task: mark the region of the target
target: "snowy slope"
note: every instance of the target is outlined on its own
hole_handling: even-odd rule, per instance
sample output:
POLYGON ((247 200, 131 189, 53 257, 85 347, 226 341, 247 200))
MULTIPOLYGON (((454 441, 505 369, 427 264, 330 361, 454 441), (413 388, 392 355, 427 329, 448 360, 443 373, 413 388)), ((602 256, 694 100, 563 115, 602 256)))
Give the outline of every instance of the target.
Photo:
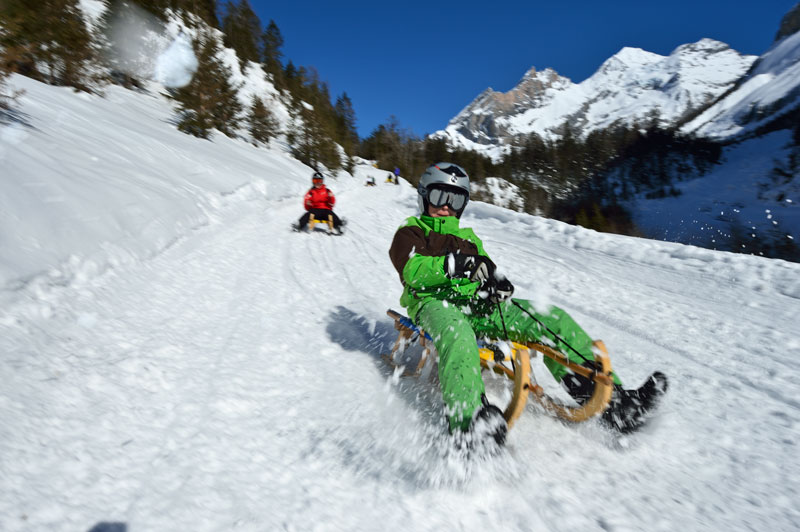
MULTIPOLYGON (((0 304, 0 531, 89 530, 99 523, 118 523, 130 530, 556 530, 792 530, 800 526, 798 450, 800 419, 797 324, 800 317, 800 264, 599 233, 473 201, 467 208, 463 223, 473 226, 523 297, 564 307, 610 348, 615 369, 633 386, 658 367, 672 376, 672 387, 659 417, 643 433, 620 439, 593 423, 569 427, 529 407, 510 434, 507 450, 492 460, 470 460, 448 451, 435 388, 395 378, 378 356, 389 349, 395 333, 383 311, 396 306, 401 286, 386 254, 395 228, 416 209, 414 190, 406 184, 363 187, 371 166, 327 181, 338 197, 337 211, 350 221, 342 238, 291 233, 286 226, 297 217, 310 171, 277 150, 256 149, 218 135, 210 143, 174 132, 159 99, 115 90, 104 100, 14 78, 28 90, 20 110, 25 123, 0 124, 3 282, 0 304)), ((505 392, 501 382, 490 381, 490 394, 499 401, 505 392)))
POLYGON ((791 137, 790 131, 782 130, 724 147, 721 163, 704 176, 690 180, 677 182, 673 186, 680 191, 681 196, 646 200, 643 195, 628 203, 637 226, 649 236, 674 242, 688 243, 713 249, 731 249, 735 246, 742 253, 759 253, 759 246, 766 244, 777 245, 800 241, 800 178, 788 179, 776 176, 772 169, 779 165, 785 165, 790 153, 791 137))
POLYGON ((164 98, 155 93, 137 96, 117 86, 107 87, 105 97, 73 93, 67 89, 56 90, 26 78, 14 77, 14 85, 25 91, 18 113, 0 131, 0 158, 3 164, 3 194, 0 198, 0 226, 11 229, 0 234, 0 243, 6 251, 0 261, 0 288, 27 281, 31 276, 69 261, 83 263, 77 267, 91 268, 160 251, 186 229, 212 222, 214 210, 232 196, 267 195, 275 199, 295 197, 308 187, 308 168, 296 161, 275 155, 282 152, 277 144, 266 150, 216 134, 212 141, 202 141, 179 132, 172 124, 175 115, 164 98), (32 212, 46 213, 46 216, 28 216, 32 212), (132 195, 131 189, 142 191, 132 195))

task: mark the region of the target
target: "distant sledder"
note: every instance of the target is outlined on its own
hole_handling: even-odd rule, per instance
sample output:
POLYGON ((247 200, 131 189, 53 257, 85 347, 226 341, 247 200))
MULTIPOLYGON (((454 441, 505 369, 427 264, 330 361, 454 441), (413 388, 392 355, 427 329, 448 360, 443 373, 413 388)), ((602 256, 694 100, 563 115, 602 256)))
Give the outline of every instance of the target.
POLYGON ((422 176, 418 187, 420 216, 408 218, 395 234, 389 254, 404 286, 400 304, 408 310, 409 318, 389 310, 399 334, 388 361, 397 367, 403 363, 398 358, 409 343, 419 339, 425 350, 413 374, 418 376, 426 362, 437 358, 431 355, 431 347, 438 352, 438 374, 450 431, 462 439, 482 439, 503 445, 508 429, 522 412, 529 393, 549 411, 564 419, 577 422, 599 416, 604 424, 623 433, 635 430, 644 423, 667 388, 667 379, 661 372, 653 373, 639 389, 625 389, 615 372, 602 342, 592 340, 564 310, 552 306, 546 313, 538 313, 528 300, 511 298, 515 286, 499 273, 472 229, 459 227, 459 220, 469 200, 469 179, 464 169, 452 163, 440 163, 428 168, 422 176), (541 387, 530 379, 530 357, 539 355, 554 378, 573 399, 576 406, 562 404, 546 395, 541 387), (514 382, 511 399, 504 411, 487 401, 481 368, 505 375, 514 382))
POLYGON ((342 231, 343 221, 332 211, 335 204, 335 195, 325 186, 323 175, 317 171, 312 176, 312 188, 305 194, 304 201, 305 212, 293 227, 297 231, 310 231, 315 229, 317 225, 323 224, 329 234, 341 235, 342 231))

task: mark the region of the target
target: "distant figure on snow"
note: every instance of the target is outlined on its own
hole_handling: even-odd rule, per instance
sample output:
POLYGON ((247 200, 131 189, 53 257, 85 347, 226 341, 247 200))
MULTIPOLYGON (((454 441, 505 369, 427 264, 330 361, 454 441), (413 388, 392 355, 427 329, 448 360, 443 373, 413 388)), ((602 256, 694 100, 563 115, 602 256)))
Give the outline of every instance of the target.
POLYGON ((312 176, 312 187, 306 194, 304 198, 304 206, 306 211, 299 220, 296 229, 303 231, 307 230, 308 223, 312 213, 317 220, 327 220, 329 215, 333 217, 334 230, 341 234, 341 227, 342 223, 340 219, 333 211, 335 200, 334 194, 325 185, 323 175, 317 171, 312 176))

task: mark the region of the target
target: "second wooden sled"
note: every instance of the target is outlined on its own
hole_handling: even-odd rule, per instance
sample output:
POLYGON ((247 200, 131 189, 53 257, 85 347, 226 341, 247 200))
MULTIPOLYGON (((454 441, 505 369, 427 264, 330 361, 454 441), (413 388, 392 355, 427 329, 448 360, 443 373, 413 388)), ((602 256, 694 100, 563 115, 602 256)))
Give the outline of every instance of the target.
MULTIPOLYGON (((595 370, 570 361, 566 355, 551 347, 540 343, 532 342, 525 344, 510 342, 510 353, 501 349, 498 342, 478 341, 481 367, 504 376, 513 381, 512 397, 504 410, 504 417, 510 429, 524 410, 529 394, 548 412, 568 421, 581 422, 601 414, 609 405, 613 389, 612 367, 604 343, 598 339, 593 344, 595 370), (531 379, 530 359, 539 354, 594 382, 594 388, 592 396, 575 407, 560 403, 545 394, 544 389, 531 379)), ((397 358, 409 344, 418 340, 424 351, 413 371, 405 371, 402 376, 419 377, 427 363, 436 360, 432 339, 407 317, 391 309, 386 314, 393 319, 398 336, 389 355, 384 355, 384 359, 394 367, 402 366, 397 358)))

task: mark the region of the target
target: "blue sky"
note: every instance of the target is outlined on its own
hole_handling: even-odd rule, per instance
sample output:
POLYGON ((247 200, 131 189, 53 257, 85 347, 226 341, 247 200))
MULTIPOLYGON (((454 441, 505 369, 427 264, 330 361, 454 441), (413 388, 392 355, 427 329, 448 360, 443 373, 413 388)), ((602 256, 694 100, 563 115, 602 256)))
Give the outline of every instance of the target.
POLYGON ((629 1, 479 2, 466 1, 340 2, 280 2, 249 0, 265 27, 273 18, 284 36, 284 55, 296 65, 314 66, 329 86, 333 98, 345 91, 353 102, 362 139, 394 114, 402 126, 421 136, 445 127, 448 121, 487 87, 504 92, 512 88, 530 67, 550 68, 578 83, 592 75, 602 62, 627 45, 667 56, 677 46, 707 37, 725 42, 741 53, 759 55, 771 45, 783 16, 798 2, 794 0, 762 0, 758 2, 733 2, 729 0, 674 0, 670 2, 629 1))

